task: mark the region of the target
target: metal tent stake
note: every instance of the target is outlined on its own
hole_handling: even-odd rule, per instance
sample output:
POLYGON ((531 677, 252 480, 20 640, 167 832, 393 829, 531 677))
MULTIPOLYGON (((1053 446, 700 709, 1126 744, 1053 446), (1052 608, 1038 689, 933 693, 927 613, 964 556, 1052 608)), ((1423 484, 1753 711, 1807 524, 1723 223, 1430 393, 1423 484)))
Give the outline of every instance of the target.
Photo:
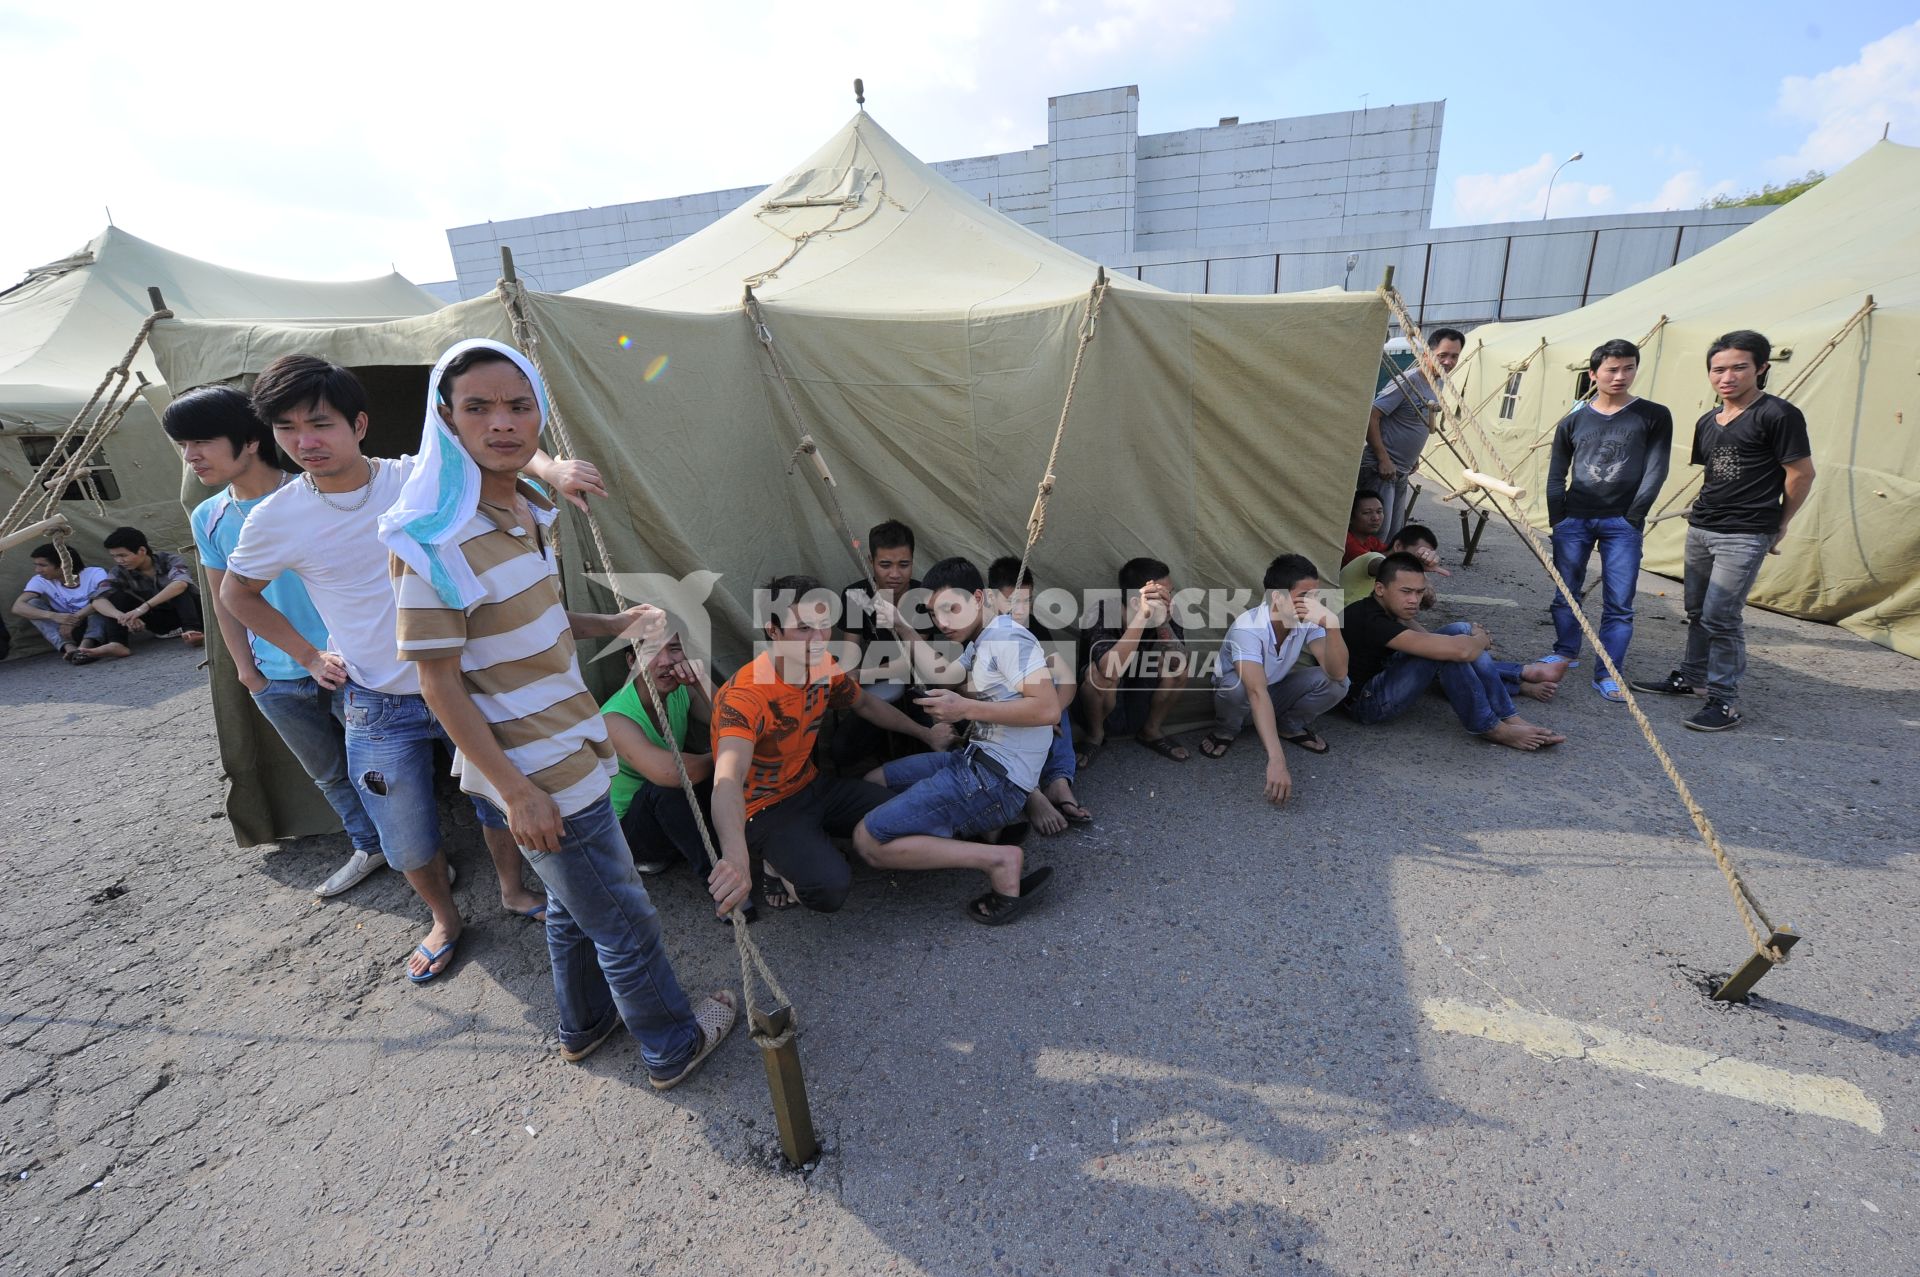
MULTIPOLYGON (((1758 981, 1777 964, 1767 955, 1756 952, 1714 993, 1712 1000, 1726 1002, 1740 1001, 1746 998, 1758 981)), ((1801 936, 1788 924, 1784 924, 1772 931, 1769 942, 1784 958, 1801 936)))
POLYGON ((797 1036, 791 1032, 793 1016, 791 1008, 782 1007, 770 1013, 754 1012, 751 1037, 761 1049, 783 1154, 791 1166, 799 1168, 814 1160, 819 1153, 797 1046, 797 1036))

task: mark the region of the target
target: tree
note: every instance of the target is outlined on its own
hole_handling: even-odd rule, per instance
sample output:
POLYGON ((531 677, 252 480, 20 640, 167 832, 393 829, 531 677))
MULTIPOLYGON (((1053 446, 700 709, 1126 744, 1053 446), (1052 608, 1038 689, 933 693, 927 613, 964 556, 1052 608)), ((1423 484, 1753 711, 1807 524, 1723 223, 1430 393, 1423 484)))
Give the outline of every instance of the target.
POLYGON ((1820 183, 1827 176, 1822 170, 1809 170, 1804 177, 1794 181, 1778 184, 1766 183, 1757 191, 1752 191, 1742 196, 1717 195, 1699 205, 1704 209, 1716 209, 1761 206, 1773 206, 1786 204, 1820 183))

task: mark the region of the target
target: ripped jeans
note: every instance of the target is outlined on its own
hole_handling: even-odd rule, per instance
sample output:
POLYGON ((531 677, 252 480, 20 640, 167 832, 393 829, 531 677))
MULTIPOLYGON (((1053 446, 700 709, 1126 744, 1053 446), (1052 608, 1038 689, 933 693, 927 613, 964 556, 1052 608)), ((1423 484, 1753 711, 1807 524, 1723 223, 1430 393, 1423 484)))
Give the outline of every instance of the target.
POLYGON ((435 743, 444 743, 451 754, 452 744, 421 696, 376 692, 349 681, 342 690, 348 773, 368 815, 372 819, 389 866, 404 873, 425 868, 440 850, 440 815, 435 790, 435 743))

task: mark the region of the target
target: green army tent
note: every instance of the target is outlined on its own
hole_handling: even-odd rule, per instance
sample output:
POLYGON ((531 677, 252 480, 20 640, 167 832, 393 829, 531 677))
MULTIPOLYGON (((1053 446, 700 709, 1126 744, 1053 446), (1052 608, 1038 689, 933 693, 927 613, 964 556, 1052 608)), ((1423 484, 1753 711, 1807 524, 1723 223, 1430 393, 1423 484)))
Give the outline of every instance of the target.
MULTIPOLYGON (((0 295, 0 510, 12 504, 107 373, 120 362, 151 309, 146 289, 157 286, 174 313, 189 317, 265 319, 282 322, 320 317, 371 319, 423 314, 439 302, 395 273, 373 280, 333 283, 281 279, 234 271, 167 250, 116 228, 109 228, 76 253, 38 268, 0 295)), ((164 390, 150 353, 143 351, 131 366, 154 381, 154 390, 133 405, 94 462, 106 469, 94 477, 100 505, 78 490, 66 495, 62 510, 75 527, 74 548, 96 563, 105 561, 100 541, 116 525, 140 526, 160 548, 183 548, 191 543, 181 503, 182 468, 178 456, 158 429, 156 409, 164 407, 164 390)), ((0 598, 11 604, 30 572, 29 545, 0 558, 0 598)), ((19 651, 45 649, 36 631, 9 616, 19 651)))
MULTIPOLYGON (((1800 406, 1808 421, 1817 476, 1808 504, 1760 575, 1751 601, 1791 615, 1835 623, 1909 656, 1920 657, 1920 386, 1915 374, 1920 341, 1920 149, 1884 142, 1785 207, 1696 256, 1605 300, 1562 315, 1476 329, 1457 379, 1469 404, 1487 403, 1479 414, 1527 492, 1528 513, 1544 528, 1544 486, 1551 429, 1583 390, 1588 352, 1610 337, 1637 340, 1650 331, 1634 392, 1672 407, 1677 434, 1670 478, 1656 509, 1684 510, 1697 490, 1700 471, 1689 464, 1693 421, 1715 402, 1705 375, 1705 350, 1719 335, 1737 328, 1757 329, 1776 346, 1768 387, 1800 406)), ((1674 517, 1649 528, 1645 562, 1649 569, 1676 578, 1681 572, 1685 521, 1674 517)), ((1460 466, 1437 440, 1421 462, 1446 487, 1456 487, 1460 466)))
MULTIPOLYGON (((1014 223, 933 173, 862 112, 790 175, 696 236, 572 294, 524 296, 550 393, 582 453, 602 467, 614 496, 601 515, 617 570, 716 584, 708 607, 718 659, 728 666, 750 650, 752 589, 777 572, 810 571, 835 586, 859 575, 810 466, 790 464, 802 429, 817 441, 855 528, 899 516, 917 528, 923 561, 958 552, 981 560, 1018 551, 1062 403, 1096 266, 1014 223), (796 423, 742 298, 751 283, 801 419, 796 423)), ((1074 405, 1036 571, 1042 586, 1111 588, 1120 562, 1147 553, 1169 561, 1180 585, 1256 588, 1264 564, 1280 549, 1305 551, 1334 572, 1386 318, 1374 294, 1223 297, 1174 294, 1118 277, 1105 295, 1074 405)), ((286 351, 311 350, 367 374, 376 396, 375 451, 415 446, 428 365, 459 337, 513 338, 500 296, 486 296, 419 318, 378 325, 287 326, 165 322, 153 334, 160 365, 177 384, 244 380, 286 351)), ((252 754, 228 750, 233 820, 242 843, 328 825, 313 795, 267 795, 252 754)), ((570 592, 597 564, 577 525, 563 539, 570 592)), ((244 697, 217 691, 223 739, 243 734, 244 697)))

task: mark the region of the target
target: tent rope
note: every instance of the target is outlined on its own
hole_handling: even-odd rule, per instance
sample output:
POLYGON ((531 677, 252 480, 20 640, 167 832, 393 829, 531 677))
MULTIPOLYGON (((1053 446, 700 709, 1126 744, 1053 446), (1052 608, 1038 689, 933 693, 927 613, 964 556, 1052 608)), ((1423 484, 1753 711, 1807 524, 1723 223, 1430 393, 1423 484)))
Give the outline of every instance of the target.
POLYGON ((1057 483, 1057 465, 1086 353, 1095 333, 1102 304, 1110 285, 1103 266, 1098 272, 1088 295, 1061 410, 1029 519, 1019 570, 1014 579, 1014 590, 1018 590, 1028 574, 1033 548, 1045 531, 1048 504, 1057 483))
MULTIPOLYGON (((758 1043, 770 1049, 791 1041, 799 1026, 798 1012, 747 929, 743 908, 735 908, 728 915, 740 963, 744 1003, 758 1043), (792 1012, 786 1026, 780 1034, 762 1038, 757 1031, 759 1017, 753 977, 756 971, 780 1005, 792 1012)), ((720 857, 661 696, 651 677, 639 676, 632 681, 646 688, 658 728, 673 758, 680 785, 687 798, 710 865, 718 867, 720 857)), ((525 287, 518 279, 501 279, 498 291, 516 342, 544 379, 539 335, 524 307, 525 287)), ((622 589, 599 521, 590 508, 584 518, 618 609, 624 611, 629 602, 622 589)), ((546 422, 562 455, 577 456, 563 414, 550 397, 546 422)))
MULTIPOLYGON (((37 522, 58 510, 65 489, 85 474, 90 482, 82 486, 99 502, 97 486, 90 483, 93 459, 137 398, 137 390, 128 395, 132 363, 158 321, 173 317, 173 311, 159 308, 145 317, 124 355, 105 375, 80 411, 55 439, 51 451, 26 482, 4 516, 0 516, 0 538, 37 522)), ((53 535, 66 585, 77 584, 66 540, 71 531, 53 535)))
MULTIPOLYGON (((1558 593, 1564 598, 1600 662, 1625 696, 1625 703, 1725 879, 1738 914, 1756 953, 1776 964, 1787 961, 1787 953, 1767 938, 1776 929, 1735 861, 1722 844, 1712 823, 1696 799, 1634 696, 1631 686, 1607 653, 1577 597, 1545 551, 1539 535, 1518 501, 1508 500, 1512 510, 1508 523, 1516 526, 1546 568, 1558 593)), ((1477 415, 1467 411, 1464 399, 1443 375, 1434 388, 1454 418, 1470 426, 1491 459, 1497 475, 1509 486, 1519 486, 1477 415)), ((1389 285, 1382 285, 1381 294, 1400 321, 1402 331, 1426 365, 1431 365, 1431 355, 1401 296, 1389 285)), ((1463 433, 1459 441, 1466 451, 1455 454, 1473 470, 1483 470, 1463 433)))
POLYGON ((817 442, 808 429, 760 303, 750 282, 744 290, 743 312, 751 324, 782 393, 797 440, 786 473, 792 474, 803 456, 809 458, 825 492, 830 514, 843 543, 859 568, 873 597, 878 598, 880 591, 868 556, 861 553, 858 539, 840 502, 837 483, 817 442))

